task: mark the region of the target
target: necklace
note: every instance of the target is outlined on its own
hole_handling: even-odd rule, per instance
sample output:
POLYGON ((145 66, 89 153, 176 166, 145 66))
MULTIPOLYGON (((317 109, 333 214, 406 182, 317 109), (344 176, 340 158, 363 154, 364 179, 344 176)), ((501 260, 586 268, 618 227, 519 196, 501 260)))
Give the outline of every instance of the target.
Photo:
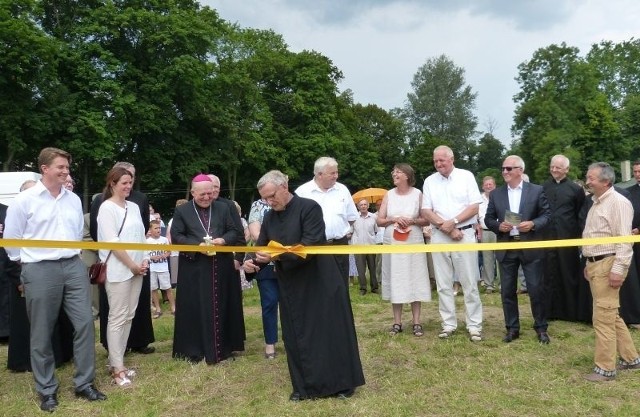
POLYGON ((211 205, 209 206, 209 210, 208 223, 206 229, 200 217, 200 216, 196 207, 195 201, 192 200, 193 204, 193 207, 196 214, 197 219, 198 219, 204 231, 206 232, 206 236, 204 238, 205 242, 211 240, 210 232, 211 212, 211 205))

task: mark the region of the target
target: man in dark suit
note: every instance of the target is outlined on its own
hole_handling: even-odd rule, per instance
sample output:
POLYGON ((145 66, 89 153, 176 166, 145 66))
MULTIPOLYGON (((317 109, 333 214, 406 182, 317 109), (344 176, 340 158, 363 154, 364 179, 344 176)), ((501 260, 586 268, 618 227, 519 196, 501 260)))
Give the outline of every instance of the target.
MULTIPOLYGON (((632 164, 633 174, 637 183, 626 189, 629 193, 628 197, 631 202, 634 212, 632 223, 632 235, 640 235, 640 160, 637 160, 632 164)), ((636 271, 640 271, 640 243, 634 243, 633 248, 633 261, 636 271)), ((627 322, 629 326, 636 329, 640 329, 640 325, 633 320, 631 322, 627 322)), ((624 286, 621 290, 621 304, 624 304, 623 300, 624 286)), ((628 274, 627 281, 632 278, 632 274, 628 274)), ((629 319, 625 318, 625 322, 629 319)), ((623 312, 621 308, 621 314, 623 312)))
MULTIPOLYGON (((155 348, 148 345, 155 341, 153 326, 151 318, 150 283, 150 276, 148 271, 144 277, 139 300, 134 317, 132 322, 130 334, 126 348, 138 353, 147 354, 155 352, 155 348)), ((100 310, 99 314, 100 320, 100 341, 104 347, 108 350, 106 335, 107 320, 109 312, 109 306, 106 292, 103 285, 100 285, 100 310)), ((143 224, 145 227, 145 234, 148 230, 150 218, 149 201, 145 194, 137 190, 132 189, 127 200, 136 203, 139 207, 143 224)), ((99 208, 103 201, 103 195, 99 194, 92 202, 90 210, 90 233, 93 240, 97 242, 98 228, 97 219, 99 208)), ((120 166, 130 171, 135 179, 135 168, 131 163, 125 162, 117 162, 113 167, 120 166)))
MULTIPOLYGON (((514 242, 540 240, 541 236, 540 231, 548 224, 550 217, 550 208, 542 186, 523 181, 525 163, 518 155, 511 155, 506 158, 502 167, 502 174, 506 184, 493 191, 490 195, 485 221, 486 226, 497 235, 497 242, 514 242)), ((530 298, 532 314, 534 319, 534 326, 540 343, 547 344, 551 342, 547 332, 547 323, 545 315, 543 278, 544 268, 544 250, 540 249, 496 250, 496 257, 499 263, 501 279, 501 295, 507 333, 502 340, 507 343, 519 338, 520 327, 517 294, 517 285, 518 267, 522 266, 530 298)))
MULTIPOLYGON (((4 248, 0 246, 0 343, 5 344, 9 338, 9 332, 10 322, 9 317, 10 305, 9 301, 10 283, 8 271, 9 269, 9 260, 6 252, 4 248)), ((0 239, 3 236, 4 222, 6 215, 7 206, 3 204, 0 204, 0 239)))
MULTIPOLYGON (((637 183, 628 188, 629 198, 632 204, 634 210, 634 214, 632 224, 632 234, 636 235, 640 234, 640 160, 633 162, 633 174, 637 183)), ((640 267, 640 243, 635 243, 633 247, 634 253, 634 261, 637 267, 640 267)))

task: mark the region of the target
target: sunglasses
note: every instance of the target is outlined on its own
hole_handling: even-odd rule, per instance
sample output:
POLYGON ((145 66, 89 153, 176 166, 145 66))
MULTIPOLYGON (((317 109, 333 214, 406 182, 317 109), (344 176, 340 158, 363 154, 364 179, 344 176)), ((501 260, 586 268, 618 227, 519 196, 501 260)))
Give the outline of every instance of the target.
POLYGON ((504 171, 510 172, 514 169, 517 169, 522 167, 514 166, 504 166, 501 168, 503 172, 504 171))

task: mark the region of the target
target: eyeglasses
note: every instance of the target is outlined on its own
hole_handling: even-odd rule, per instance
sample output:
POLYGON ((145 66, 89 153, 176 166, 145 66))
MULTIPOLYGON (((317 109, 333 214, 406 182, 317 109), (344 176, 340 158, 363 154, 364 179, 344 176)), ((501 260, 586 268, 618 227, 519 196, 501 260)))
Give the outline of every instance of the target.
POLYGON ((518 169, 522 167, 514 166, 504 166, 501 168, 503 172, 504 171, 510 172, 514 169, 518 169))
POLYGON ((274 200, 279 190, 279 188, 276 188, 274 192, 271 194, 267 196, 264 196, 263 199, 268 202, 274 200))

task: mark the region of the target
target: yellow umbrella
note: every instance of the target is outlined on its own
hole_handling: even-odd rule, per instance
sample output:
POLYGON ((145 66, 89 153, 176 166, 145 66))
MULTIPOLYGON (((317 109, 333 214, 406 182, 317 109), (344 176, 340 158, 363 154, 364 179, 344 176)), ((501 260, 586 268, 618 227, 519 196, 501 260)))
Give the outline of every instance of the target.
POLYGON ((375 204, 382 200, 386 193, 387 193, 387 189, 377 188, 368 188, 359 191, 352 195, 353 200, 356 204, 363 199, 366 199, 370 203, 375 204))

